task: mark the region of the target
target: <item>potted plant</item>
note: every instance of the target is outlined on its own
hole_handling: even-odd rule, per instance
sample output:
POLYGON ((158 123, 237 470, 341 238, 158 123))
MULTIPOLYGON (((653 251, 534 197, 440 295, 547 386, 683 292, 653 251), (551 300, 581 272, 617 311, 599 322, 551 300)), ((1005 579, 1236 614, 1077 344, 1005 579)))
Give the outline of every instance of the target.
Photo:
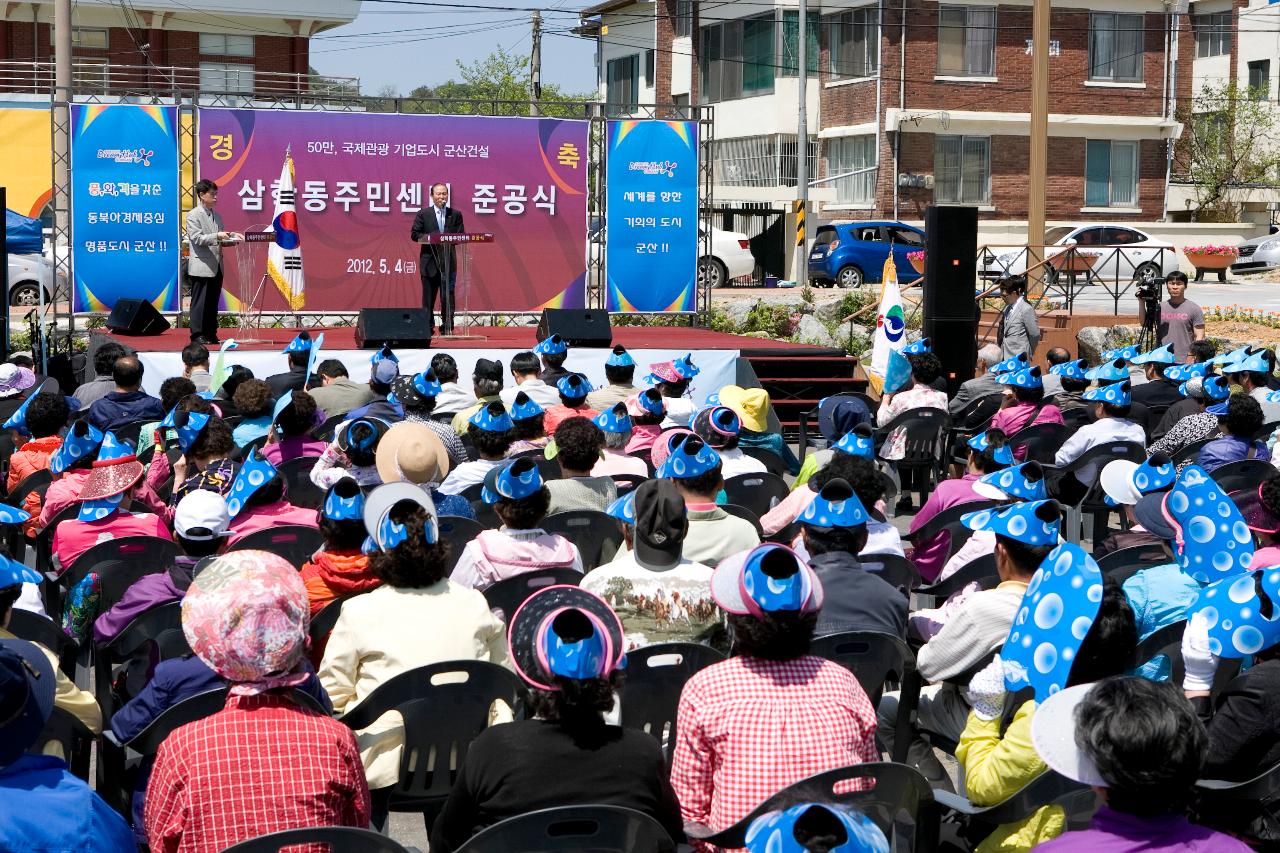
POLYGON ((911 265, 919 274, 923 275, 925 271, 925 250, 910 251, 906 256, 911 265))
POLYGON ((1216 272, 1219 281, 1226 281, 1226 270, 1234 263, 1238 256, 1238 250, 1234 246, 1219 244, 1211 244, 1199 246, 1186 246, 1183 251, 1189 261, 1196 268, 1195 281, 1202 281, 1206 272, 1216 272))

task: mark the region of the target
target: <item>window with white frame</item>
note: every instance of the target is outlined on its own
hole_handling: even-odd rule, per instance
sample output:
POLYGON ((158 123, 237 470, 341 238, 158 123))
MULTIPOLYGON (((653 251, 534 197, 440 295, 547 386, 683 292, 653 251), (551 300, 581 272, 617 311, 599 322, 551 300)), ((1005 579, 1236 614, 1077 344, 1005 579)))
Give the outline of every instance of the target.
POLYGON ((1193 22, 1196 44, 1196 57, 1201 58, 1230 54, 1232 35, 1232 13, 1228 11, 1219 13, 1193 15, 1193 22))
POLYGON ((990 137, 950 135, 936 135, 935 140, 935 201, 939 204, 983 205, 990 203, 990 137))
POLYGON ((608 61, 606 74, 607 92, 607 100, 611 114, 630 114, 638 103, 639 73, 639 54, 633 54, 608 61))
POLYGON ((993 76, 995 72, 996 7, 964 6, 939 6, 938 50, 937 74, 949 76, 993 76))
POLYGON ((827 177, 843 176, 831 181, 827 184, 836 190, 836 206, 870 206, 874 203, 876 154, 876 134, 857 135, 827 139, 827 177))
POLYGON ((829 49, 828 71, 832 78, 854 78, 874 75, 878 67, 880 38, 878 8, 873 5, 841 12, 824 18, 829 49))
POLYGON ((252 93, 254 89, 254 66, 245 64, 210 62, 202 62, 199 67, 200 87, 202 91, 210 93, 252 93))
POLYGON ((1091 13, 1090 28, 1090 65, 1089 78, 1094 81, 1113 82, 1143 82, 1144 41, 1143 36, 1144 18, 1143 14, 1098 13, 1091 13))
POLYGON ((109 34, 106 28, 95 28, 73 27, 72 32, 72 47, 78 49, 104 50, 109 48, 109 34))
POLYGON ((1085 186, 1085 197, 1084 202, 1087 207, 1135 207, 1137 202, 1138 153, 1139 143, 1134 141, 1086 140, 1085 186))
POLYGON ((199 51, 203 55, 250 57, 254 55, 254 39, 253 35, 213 33, 201 33, 199 37, 199 51))

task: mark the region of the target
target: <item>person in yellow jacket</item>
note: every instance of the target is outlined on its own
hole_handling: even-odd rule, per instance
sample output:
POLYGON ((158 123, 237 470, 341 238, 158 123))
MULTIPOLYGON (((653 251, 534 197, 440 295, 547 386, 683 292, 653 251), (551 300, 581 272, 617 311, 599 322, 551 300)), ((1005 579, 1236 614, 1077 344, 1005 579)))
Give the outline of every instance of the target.
MULTIPOLYGON (((1037 704, 1032 698, 1013 709, 1005 685, 1007 664, 998 654, 990 665, 973 677, 966 695, 973 706, 955 754, 965 771, 966 796, 976 805, 994 805, 1009 798, 1048 769, 1032 744, 1031 727, 1037 704)), ((1106 577, 1098 610, 1071 663, 1066 687, 1094 682, 1127 671, 1137 639, 1134 615, 1118 582, 1106 577)), ((1030 850, 1065 831, 1065 816, 1060 806, 1049 805, 1016 823, 1001 825, 975 848, 975 853, 1007 853, 1030 850)), ((1001 560, 1000 540, 1007 537, 997 535, 997 560, 1001 560)), ((1034 580, 1028 594, 1033 594, 1034 580)))

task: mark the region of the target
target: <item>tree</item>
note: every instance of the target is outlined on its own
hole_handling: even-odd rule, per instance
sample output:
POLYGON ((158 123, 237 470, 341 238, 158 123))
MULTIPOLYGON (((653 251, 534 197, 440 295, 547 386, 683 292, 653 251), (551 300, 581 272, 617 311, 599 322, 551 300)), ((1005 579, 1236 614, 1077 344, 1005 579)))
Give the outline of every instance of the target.
MULTIPOLYGON (((405 112, 474 113, 509 115, 527 115, 532 92, 527 58, 499 47, 487 56, 470 63, 457 62, 461 81, 451 79, 436 86, 420 86, 410 92, 403 107, 405 112), (489 101, 484 106, 472 102, 489 101)), ((582 115, 581 109, 571 106, 598 99, 592 94, 565 93, 560 85, 543 83, 539 111, 545 115, 582 115)))
POLYGON ((1277 140, 1280 129, 1280 114, 1266 98, 1257 98, 1234 82, 1224 84, 1205 84, 1189 105, 1180 109, 1179 119, 1185 129, 1177 147, 1178 176, 1189 184, 1195 201, 1194 214, 1198 221, 1239 222, 1246 195, 1253 190, 1280 187, 1280 145, 1277 140))

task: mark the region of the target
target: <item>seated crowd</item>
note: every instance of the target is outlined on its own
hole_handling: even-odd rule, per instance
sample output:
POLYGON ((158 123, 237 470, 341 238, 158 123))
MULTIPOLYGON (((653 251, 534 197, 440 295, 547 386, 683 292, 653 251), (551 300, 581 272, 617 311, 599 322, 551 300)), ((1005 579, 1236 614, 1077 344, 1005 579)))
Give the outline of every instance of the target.
POLYGON ((1280 485, 1275 354, 1251 347, 1220 355, 1203 340, 1178 364, 1171 346, 1109 351, 1096 366, 1054 349, 1047 368, 982 349, 975 376, 949 393, 927 338, 892 353, 880 396, 838 394, 818 404, 819 447, 792 452, 761 388, 701 386, 690 355, 651 365, 641 380, 628 350, 573 351, 555 334, 509 362, 477 358, 468 383, 444 352, 413 374, 389 347, 372 354, 363 384, 340 359, 315 360, 305 331, 286 346, 281 373, 259 378, 240 365, 210 370, 208 350, 195 343, 182 352, 183 373, 145 391, 143 361, 113 342, 96 350, 93 380, 67 391, 23 362, 0 365, 6 499, 0 512, 0 849, 215 852, 281 829, 343 826, 385 832, 416 767, 452 774, 452 788, 418 804, 433 853, 463 849, 479 830, 545 808, 599 804, 627 807, 695 851, 886 851, 902 832, 868 804, 896 789, 869 776, 835 792, 786 788, 823 772, 888 761, 935 794, 911 805, 914 839, 947 850, 1231 851, 1280 842, 1272 799, 1210 797, 1198 779, 1243 783, 1280 766, 1280 485), (464 759, 426 753, 414 738, 440 708, 413 697, 472 677, 512 686, 485 699, 464 759), (626 709, 649 686, 646 650, 658 644, 687 660, 669 728, 646 729, 626 709), (873 681, 840 650, 861 642, 903 656, 873 681), (1025 809, 985 822, 981 810, 1026 794, 1025 809), (162 728, 213 690, 218 708, 162 728), (150 752, 127 752, 159 727, 168 733, 150 752), (97 786, 86 783, 88 740, 96 741, 97 786), (601 387, 573 369, 603 360, 601 387), (936 424, 925 443, 913 421, 936 424))

